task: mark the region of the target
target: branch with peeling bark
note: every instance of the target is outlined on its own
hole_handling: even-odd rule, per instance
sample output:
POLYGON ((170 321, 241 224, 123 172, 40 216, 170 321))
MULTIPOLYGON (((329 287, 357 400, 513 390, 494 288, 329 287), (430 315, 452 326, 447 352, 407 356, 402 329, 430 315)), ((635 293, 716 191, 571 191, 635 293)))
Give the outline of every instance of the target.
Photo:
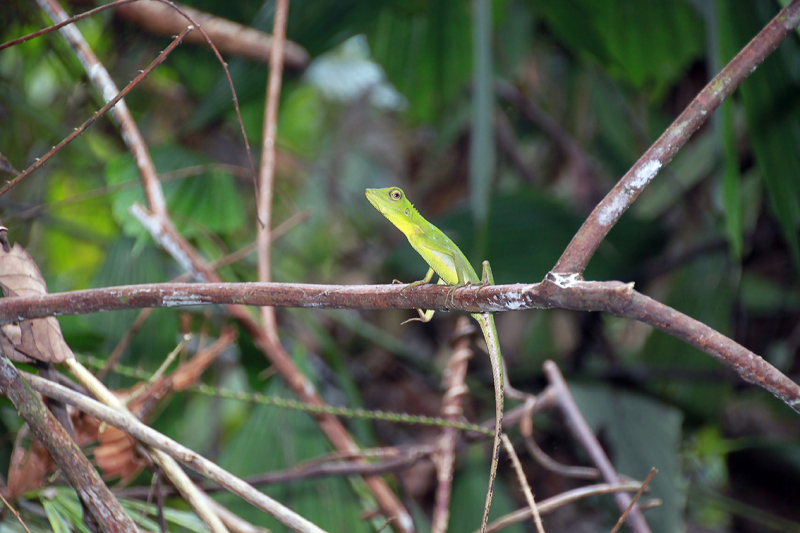
POLYGON ((75 315, 95 312, 150 307, 175 307, 214 304, 312 308, 317 309, 446 309, 470 312, 495 312, 558 308, 580 311, 604 311, 616 316, 634 319, 664 331, 703 351, 737 372, 744 380, 763 387, 800 414, 800 387, 761 357, 710 327, 674 309, 634 290, 631 283, 582 281, 577 276, 563 277, 551 273, 543 283, 463 287, 452 291, 447 287, 436 285, 419 286, 405 291, 406 285, 347 286, 278 283, 171 283, 103 288, 22 298, 6 298, 0 301, 0 324, 27 319, 58 315, 75 315))

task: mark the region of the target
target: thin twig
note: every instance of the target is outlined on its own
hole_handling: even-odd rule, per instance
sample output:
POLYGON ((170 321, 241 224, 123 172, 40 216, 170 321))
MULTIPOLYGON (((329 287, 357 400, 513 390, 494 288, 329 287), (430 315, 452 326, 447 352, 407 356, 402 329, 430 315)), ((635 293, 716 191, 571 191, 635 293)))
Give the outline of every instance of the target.
MULTIPOLYGON (((416 449, 397 457, 374 463, 367 463, 351 461, 339 464, 305 465, 259 475, 246 478, 244 481, 255 487, 294 483, 312 479, 323 479, 332 477, 363 476, 376 476, 405 470, 425 459, 435 452, 431 447, 427 446, 416 449)), ((121 497, 145 499, 150 491, 149 487, 131 487, 122 489, 116 492, 121 497)), ((217 484, 206 483, 201 485, 201 489, 209 493, 218 492, 225 489, 217 484)), ((164 487, 164 496, 176 496, 178 491, 169 487, 164 487)))
POLYGON ((510 440, 506 434, 502 434, 502 441, 507 452, 512 461, 513 466, 529 507, 532 512, 532 518, 538 533, 545 533, 540 514, 531 489, 524 472, 522 466, 510 440))
POLYGON ((25 523, 22 519, 19 513, 6 499, 0 491, 0 498, 3 502, 14 515, 20 523, 27 533, 31 533, 29 529, 25 523))
POLYGON ((638 491, 637 491, 630 504, 623 514, 621 515, 616 524, 610 533, 616 533, 622 525, 633 507, 637 502, 643 493, 646 487, 647 487, 658 471, 657 469, 653 467, 650 472, 648 476, 642 484, 638 491))
POLYGON ((156 59, 135 77, 123 90, 119 92, 79 127, 40 158, 36 159, 35 163, 27 168, 0 188, 0 196, 5 193, 40 167, 56 153, 81 134, 98 119, 111 109, 157 66, 163 62, 166 58, 180 43, 187 34, 195 28, 189 26, 177 36, 167 48, 158 55, 156 59))
POLYGON ((320 533, 323 531, 308 521, 215 464, 140 422, 134 417, 109 407, 66 388, 30 374, 25 374, 26 379, 31 383, 31 387, 45 396, 52 397, 73 405, 81 411, 122 430, 151 447, 175 458, 188 467, 206 477, 213 480, 296 531, 320 533))
POLYGON ((5 49, 28 41, 57 30, 65 26, 94 15, 111 8, 115 8, 121 5, 137 1, 138 0, 116 0, 107 4, 95 8, 80 14, 68 18, 50 26, 5 43, 0 44, 0 51, 5 49))
MULTIPOLYGON (((637 481, 628 481, 618 484, 598 484, 567 491, 538 503, 538 509, 541 516, 550 513, 559 508, 584 498, 606 494, 613 494, 621 491, 634 492, 642 485, 637 481)), ((487 533, 499 531, 512 525, 529 519, 532 512, 530 508, 524 508, 509 514, 489 524, 487 528, 487 533)))
MULTIPOLYGON (((271 282, 271 224, 275 169, 275 144, 277 136, 277 119, 281 88, 283 68, 283 50, 285 39, 289 5, 289 0, 277 0, 273 24, 273 44, 270 55, 270 65, 263 124, 262 141, 262 149, 259 178, 257 186, 258 224, 257 229, 258 267, 258 280, 262 282, 271 282)), ((273 307, 261 307, 262 324, 270 341, 274 344, 279 344, 275 311, 273 307)))
MULTIPOLYGON (((611 484, 620 484, 620 478, 588 424, 585 420, 556 364, 547 360, 544 364, 544 371, 550 384, 555 387, 558 392, 558 404, 567 425, 574 438, 584 447, 592 462, 598 469, 605 480, 611 484)), ((649 533, 650 529, 639 508, 634 506, 630 513, 629 525, 635 533, 649 533)), ((614 500, 622 513, 631 505, 631 498, 627 493, 619 492, 614 495, 614 500)))
MULTIPOLYGON (((443 385, 445 392, 442 402, 441 416, 452 421, 459 421, 463 414, 461 399, 468 391, 465 382, 468 363, 473 355, 470 345, 470 335, 474 330, 467 316, 462 316, 457 320, 455 336, 455 345, 444 372, 443 385)), ((451 428, 444 428, 436 444, 436 453, 434 457, 437 481, 434 506, 431 522, 431 533, 444 533, 447 529, 450 513, 450 503, 452 490, 453 472, 456 445, 458 438, 458 430, 451 428)))

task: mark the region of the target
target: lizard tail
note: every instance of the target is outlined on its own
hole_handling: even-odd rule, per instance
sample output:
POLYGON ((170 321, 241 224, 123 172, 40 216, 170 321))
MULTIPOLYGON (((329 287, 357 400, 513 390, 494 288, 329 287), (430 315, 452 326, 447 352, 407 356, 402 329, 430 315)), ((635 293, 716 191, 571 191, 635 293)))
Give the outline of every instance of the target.
POLYGON ((495 423, 495 431, 489 481, 480 533, 485 533, 488 521, 488 516, 491 505, 499 460, 502 427, 504 396, 504 385, 501 353, 493 317, 487 313, 472 315, 477 319, 483 331, 491 361, 496 408, 495 423))
MULTIPOLYGON (((496 425, 494 438, 489 482, 482 521, 481 529, 481 533, 485 533, 488 522, 488 516, 491 505, 499 460, 502 427, 503 409, 501 396, 496 408, 496 425)), ((502 388, 502 379, 499 384, 502 388)))

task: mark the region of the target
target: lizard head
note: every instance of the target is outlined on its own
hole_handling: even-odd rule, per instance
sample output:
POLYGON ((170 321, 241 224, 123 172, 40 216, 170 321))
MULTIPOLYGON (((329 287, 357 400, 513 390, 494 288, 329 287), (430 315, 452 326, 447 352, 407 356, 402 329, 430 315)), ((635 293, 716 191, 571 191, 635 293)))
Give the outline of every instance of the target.
POLYGON ((397 187, 391 187, 380 189, 366 189, 365 194, 369 202, 398 228, 405 233, 414 232, 418 225, 414 219, 416 213, 415 209, 401 189, 397 187))

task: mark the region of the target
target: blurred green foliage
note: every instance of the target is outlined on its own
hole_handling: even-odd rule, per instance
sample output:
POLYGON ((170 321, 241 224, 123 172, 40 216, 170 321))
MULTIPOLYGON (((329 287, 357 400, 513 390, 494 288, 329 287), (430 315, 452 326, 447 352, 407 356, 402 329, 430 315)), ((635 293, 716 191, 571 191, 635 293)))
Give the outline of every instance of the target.
MULTIPOLYGON (((779 9, 775 1, 498 0, 492 3, 491 56, 495 80, 509 83, 553 118, 593 167, 588 173, 514 102, 497 98, 487 112, 511 131, 510 142, 498 142, 491 196, 478 198, 468 182, 470 151, 470 137, 473 5, 466 0, 292 1, 287 36, 309 52, 312 62, 304 72, 286 71, 281 96, 273 225, 303 215, 272 247, 275 281, 327 283, 378 283, 422 278, 427 266, 364 199, 363 188, 400 184, 424 214, 453 238, 474 263, 490 259, 498 283, 539 282, 553 265, 593 206, 713 76, 779 9), (485 226, 477 227, 470 207, 485 201, 489 208, 485 226)), ((665 168, 604 241, 586 271, 586 279, 635 281, 637 289, 727 334, 796 378, 800 343, 800 180, 800 44, 795 33, 770 56, 665 168)), ((650 521, 654 532, 681 531, 690 523, 719 529, 755 514, 714 497, 745 483, 760 502, 800 481, 795 415, 764 391, 745 385, 713 359, 672 337, 620 319, 556 311, 538 311, 497 317, 511 384, 528 392, 542 390, 541 362, 553 358, 576 385, 576 399, 622 473, 643 479, 652 465, 660 470, 649 496, 665 501, 650 521), (783 473, 786 485, 756 483, 743 468, 729 470, 732 438, 750 435, 787 442, 783 455, 755 445, 750 452, 783 473), (706 496, 686 504, 689 484, 706 496)), ((52 291, 167 281, 183 272, 129 212, 134 201, 146 205, 135 165, 109 118, 102 119, 23 183, 0 199, 2 221, 37 261, 52 291)), ((211 262, 247 245, 256 238, 255 195, 227 81, 210 51, 184 43, 126 99, 149 145, 177 229, 211 262)), ((453 319, 445 314, 429 325, 398 326, 408 312, 278 311, 281 338, 330 402, 436 415, 441 375, 453 319)), ((26 168, 102 105, 73 53, 57 33, 0 51, 0 152, 18 169, 26 168)), ((154 426, 244 476, 290 467, 330 451, 310 416, 179 393, 159 409, 154 426)), ((339 478, 271 487, 268 492, 331 532, 379 528, 359 517, 373 505, 359 481, 339 478)), ((77 25, 120 87, 134 77, 168 42, 107 12, 77 25)), ((229 320, 220 309, 156 310, 124 353, 123 362, 153 372, 187 329, 211 341, 229 320)), ((244 331, 236 346, 201 378, 229 388, 287 394, 244 331)), ((138 311, 60 318, 67 340, 74 350, 107 357, 138 315, 138 311)), ((451 531, 471 530, 480 518, 489 454, 472 447, 457 463, 451 531)), ((258 160, 267 67, 228 56, 245 128, 258 160)), ((274 3, 201 1, 192 6, 270 32, 274 3)), ((0 10, 0 42, 11 40, 49 24, 32 4, 15 1, 0 10)), ((587 460, 556 417, 541 417, 533 435, 565 463, 587 460)), ((476 421, 493 416, 488 363, 479 358, 470 372, 468 416, 476 421)), ((433 482, 429 473, 415 471, 389 479, 413 496, 421 531, 428 527, 433 482)), ((363 446, 402 444, 421 437, 413 429, 347 422, 363 446)), ((538 501, 573 487, 522 456, 538 501)), ((607 499, 599 498, 566 511, 606 531, 617 518, 607 499)), ((509 468, 496 492, 493 516, 524 504, 509 468)), ((255 281, 255 255, 218 270, 227 281, 255 281)), ((281 527, 231 497, 219 500, 255 523, 281 532, 281 527)), ((2 401, 0 423, 7 433, 20 429, 8 402, 2 401)), ((43 504, 52 525, 70 522, 53 502, 43 504)), ((107 381, 114 387, 131 386, 134 380, 112 374, 107 381)), ((9 465, 12 440, 0 448, 0 463, 9 465)), ((765 508, 800 523, 797 511, 765 508)), ((561 515, 547 525, 576 524, 561 515)))

